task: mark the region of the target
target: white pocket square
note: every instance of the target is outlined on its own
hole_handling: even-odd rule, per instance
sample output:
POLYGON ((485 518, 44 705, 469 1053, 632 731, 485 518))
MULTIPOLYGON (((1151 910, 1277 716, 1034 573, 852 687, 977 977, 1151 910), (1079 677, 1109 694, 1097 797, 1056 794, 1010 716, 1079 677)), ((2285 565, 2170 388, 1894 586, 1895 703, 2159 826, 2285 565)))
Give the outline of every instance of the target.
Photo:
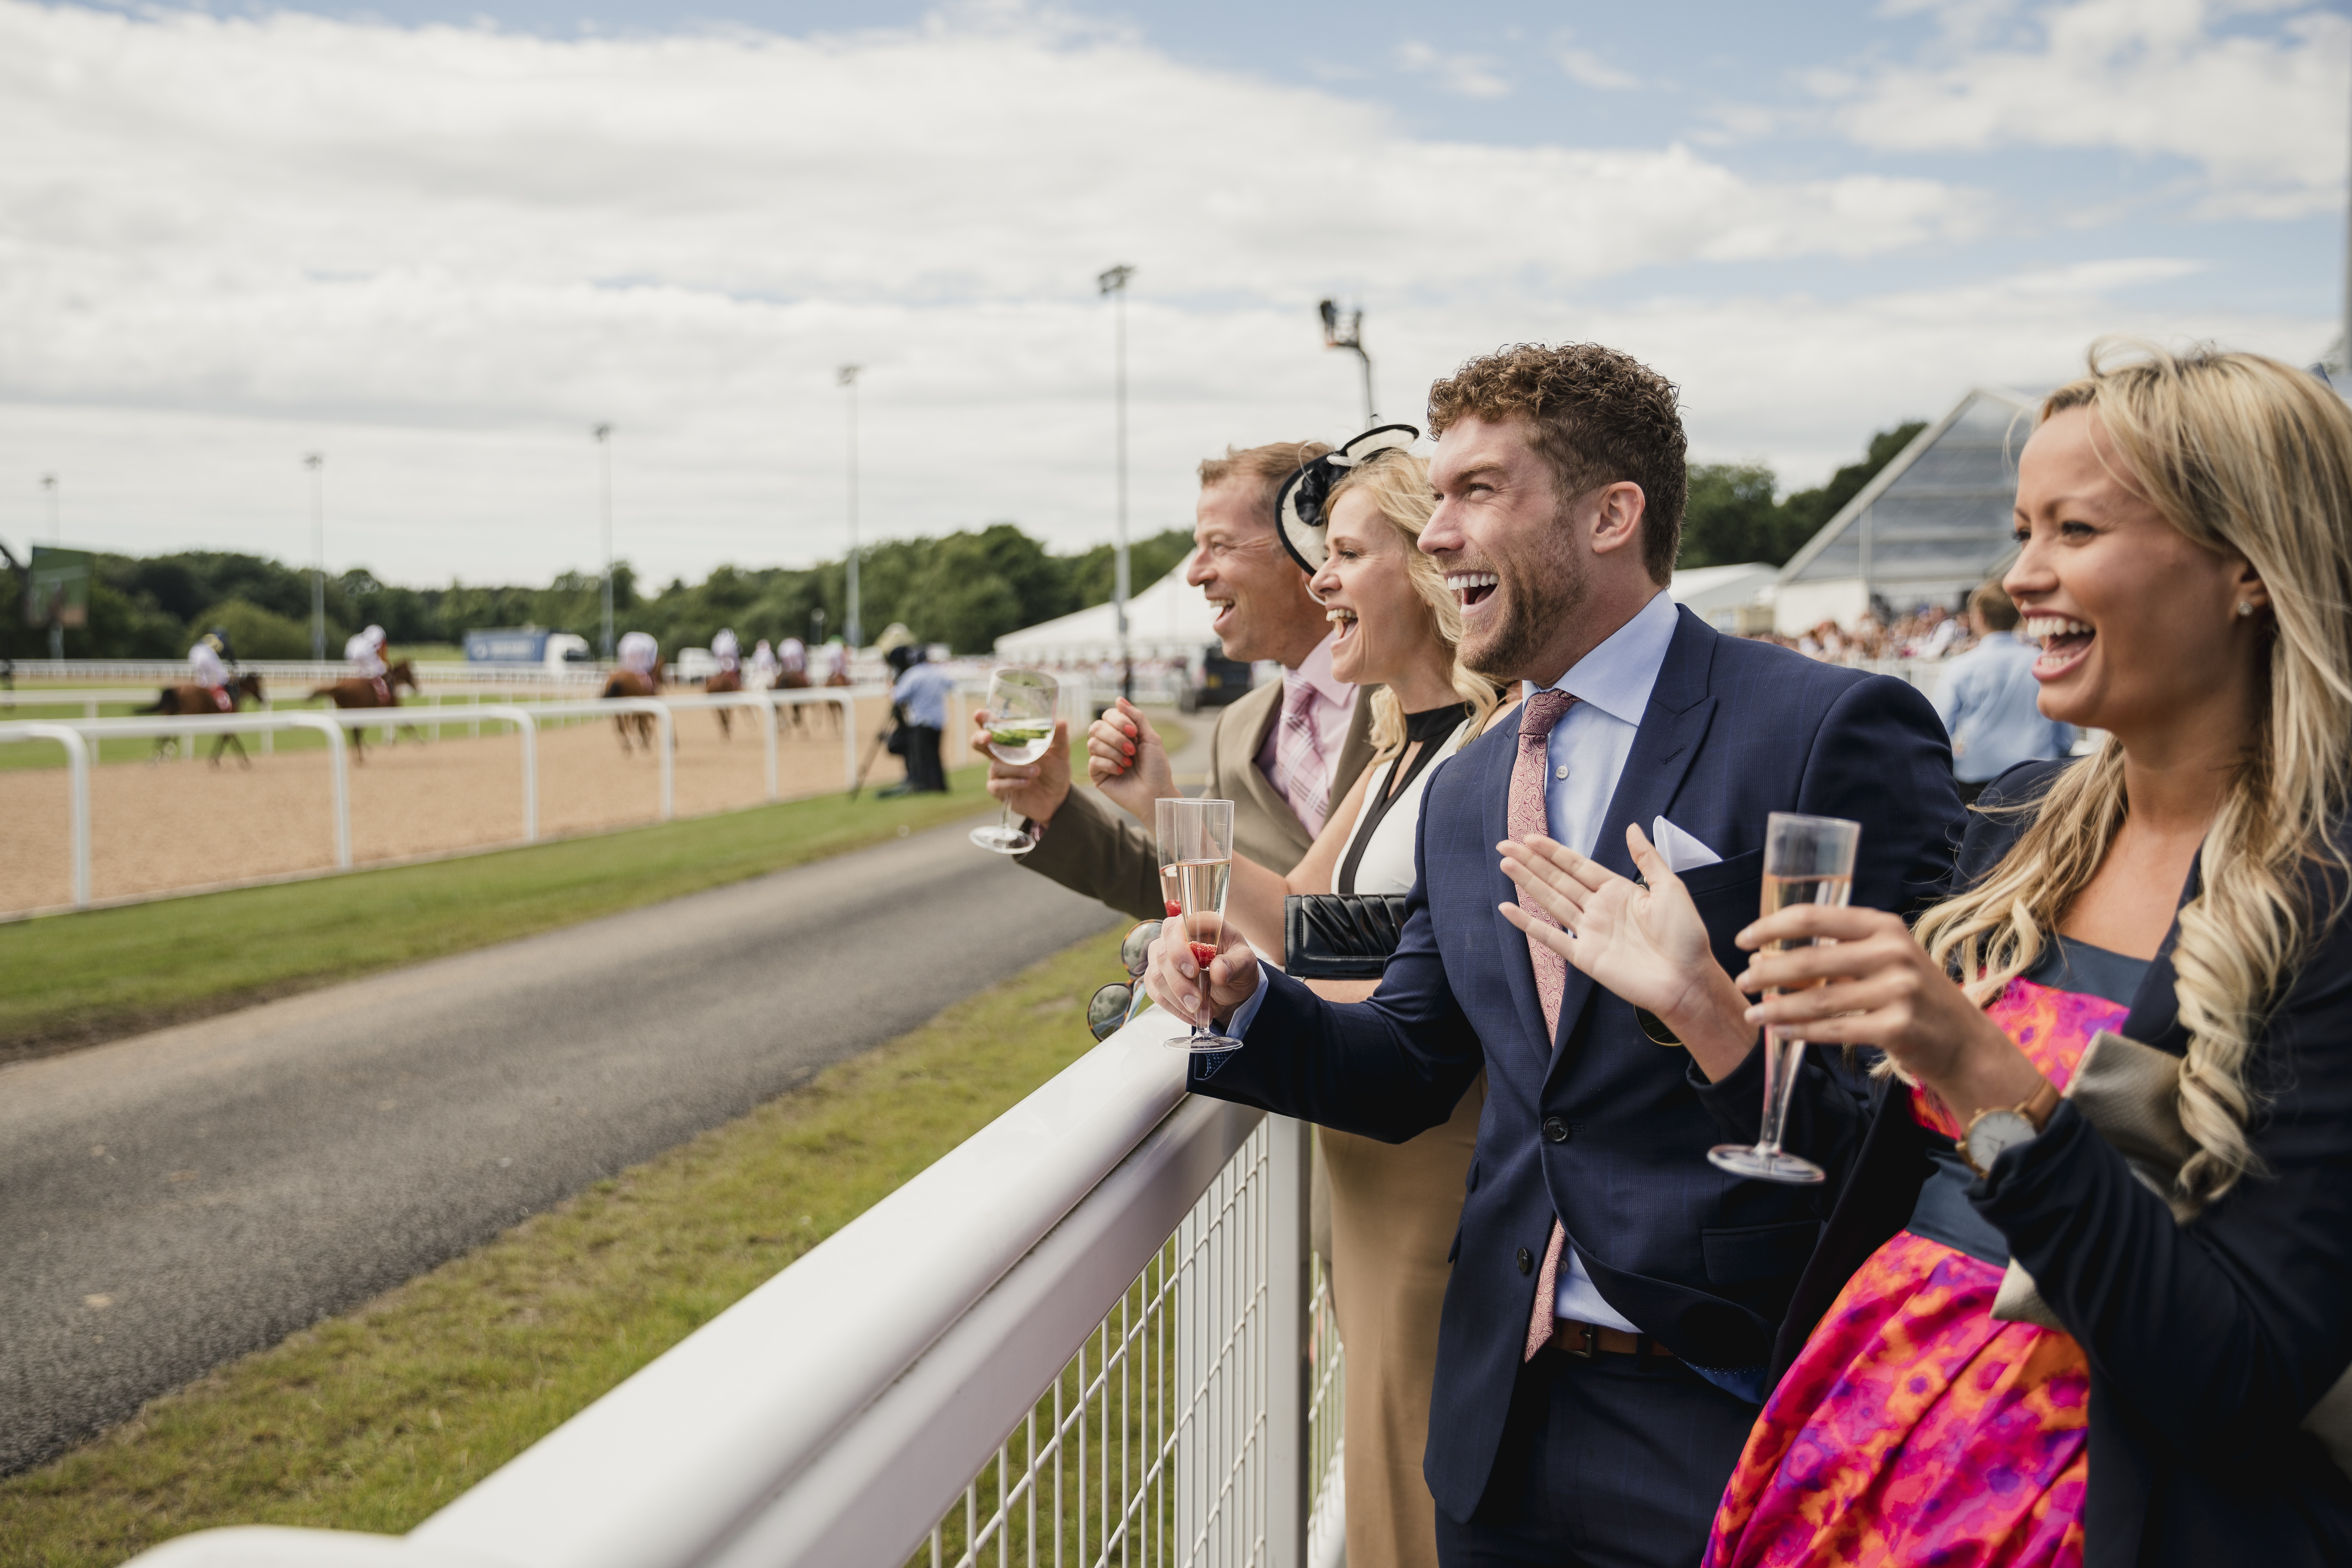
POLYGON ((1668 869, 1678 876, 1690 870, 1721 862, 1722 857, 1694 836, 1673 824, 1662 815, 1654 818, 1651 838, 1653 843, 1666 862, 1668 869))

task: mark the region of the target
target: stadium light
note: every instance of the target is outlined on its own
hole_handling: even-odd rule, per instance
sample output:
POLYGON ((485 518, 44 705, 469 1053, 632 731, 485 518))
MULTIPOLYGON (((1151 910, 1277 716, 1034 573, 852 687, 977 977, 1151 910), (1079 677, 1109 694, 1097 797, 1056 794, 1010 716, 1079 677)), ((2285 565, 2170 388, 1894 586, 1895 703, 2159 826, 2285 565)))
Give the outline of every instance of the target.
POLYGON ((1327 349, 1343 349, 1356 353, 1361 363, 1365 408, 1365 428, 1370 429, 1379 423, 1375 404, 1372 363, 1362 342, 1363 310, 1360 306, 1348 316, 1344 329, 1335 300, 1326 298, 1319 302, 1318 309, 1324 330, 1324 339, 1327 349))
POLYGON ((853 363, 838 367, 837 383, 846 390, 847 436, 847 526, 848 544, 845 563, 845 642, 852 656, 863 646, 859 581, 859 552, 857 536, 858 507, 858 419, 857 382, 862 367, 853 363))
POLYGON ((1129 283, 1135 270, 1131 265, 1115 265, 1097 275, 1098 294, 1113 296, 1115 310, 1115 407, 1117 494, 1114 590, 1115 618, 1119 645, 1122 696, 1132 701, 1132 666, 1128 614, 1130 583, 1128 519, 1128 483, 1125 303, 1129 283))
POLYGON ((613 426, 607 422, 593 426, 592 435, 599 448, 601 477, 601 517, 603 560, 602 583, 601 658, 609 662, 614 657, 610 437, 613 426))
POLYGON ((312 647, 314 663, 324 663, 326 657, 323 581, 324 577, 322 485, 323 454, 313 452, 306 455, 303 461, 310 475, 310 502, 314 559, 312 647))

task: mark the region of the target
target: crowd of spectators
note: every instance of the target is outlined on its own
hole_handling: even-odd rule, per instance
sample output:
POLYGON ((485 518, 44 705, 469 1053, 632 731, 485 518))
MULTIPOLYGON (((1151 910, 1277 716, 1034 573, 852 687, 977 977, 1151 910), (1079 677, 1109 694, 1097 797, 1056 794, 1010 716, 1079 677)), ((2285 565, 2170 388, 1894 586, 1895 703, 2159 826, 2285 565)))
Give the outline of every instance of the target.
POLYGON ((1625 353, 1574 343, 1505 348, 1431 387, 1432 456, 1379 438, 1247 447, 1203 463, 1191 581, 1213 605, 1225 658, 1282 668, 1220 714, 1208 742, 1208 810, 1227 813, 1230 854, 1161 848, 1154 823, 1180 789, 1153 726, 1122 702, 1086 730, 1082 791, 1066 744, 988 780, 1033 842, 1024 867, 1160 926, 1142 984, 1186 1034, 1188 1089, 1314 1123, 1329 1200, 1331 1289, 1346 1349, 1346 1555, 1359 1568, 1970 1563, 1981 1568, 2307 1567, 2352 1560, 2352 408, 2306 371, 2247 353, 2094 352, 2087 374, 2047 395, 2018 460, 2016 559, 1967 602, 1768 640, 1723 636, 1670 595, 1688 470, 1675 387, 1625 353), (1814 848, 1774 866, 1767 847, 1792 831, 1814 848), (1889 673, 1894 659, 1935 661, 1932 683, 1889 673))

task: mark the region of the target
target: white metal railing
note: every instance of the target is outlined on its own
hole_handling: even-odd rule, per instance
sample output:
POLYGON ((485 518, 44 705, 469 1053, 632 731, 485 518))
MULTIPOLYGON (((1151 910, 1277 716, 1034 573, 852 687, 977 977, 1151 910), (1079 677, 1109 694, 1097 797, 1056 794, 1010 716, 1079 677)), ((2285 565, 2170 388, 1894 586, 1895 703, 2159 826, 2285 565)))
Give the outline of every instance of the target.
POLYGON ((0 743, 54 741, 65 748, 68 761, 70 908, 92 905, 90 764, 97 748, 109 739, 177 740, 191 755, 196 741, 214 736, 313 731, 327 737, 334 868, 352 868, 349 776, 344 731, 373 728, 439 730, 449 726, 504 722, 517 729, 521 748, 521 844, 539 839, 538 731, 542 723, 645 714, 657 728, 658 821, 671 821, 675 813, 675 713, 681 710, 742 710, 758 717, 765 746, 765 794, 770 802, 779 799, 779 708, 831 705, 840 712, 845 784, 855 782, 857 762, 855 692, 849 689, 803 689, 660 699, 636 698, 515 704, 411 705, 390 709, 293 709, 177 716, 90 718, 53 721, 0 721, 0 743))
POLYGON ((1307 1131, 1296 1122, 1183 1093, 1184 1057, 1160 1045, 1174 1022, 1152 1009, 839 1232, 401 1539, 252 1526, 186 1536, 142 1555, 144 1568, 299 1563, 316 1568, 896 1568, 912 1563, 1301 1568, 1336 1554, 1338 1488, 1313 1486, 1335 1437, 1337 1354, 1307 1249, 1307 1131))

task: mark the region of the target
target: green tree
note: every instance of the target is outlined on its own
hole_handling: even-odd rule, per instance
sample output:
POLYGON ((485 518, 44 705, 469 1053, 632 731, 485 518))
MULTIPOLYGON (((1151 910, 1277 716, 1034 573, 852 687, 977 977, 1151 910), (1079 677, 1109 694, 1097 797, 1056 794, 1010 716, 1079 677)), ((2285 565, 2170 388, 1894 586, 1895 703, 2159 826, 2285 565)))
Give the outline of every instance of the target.
POLYGON ((1688 500, 1677 566, 1693 568, 1757 562, 1781 566, 1926 427, 1924 422, 1911 421, 1873 435, 1863 461, 1839 468, 1825 485, 1773 500, 1776 479, 1770 468, 1757 464, 1696 464, 1688 468, 1688 500))

